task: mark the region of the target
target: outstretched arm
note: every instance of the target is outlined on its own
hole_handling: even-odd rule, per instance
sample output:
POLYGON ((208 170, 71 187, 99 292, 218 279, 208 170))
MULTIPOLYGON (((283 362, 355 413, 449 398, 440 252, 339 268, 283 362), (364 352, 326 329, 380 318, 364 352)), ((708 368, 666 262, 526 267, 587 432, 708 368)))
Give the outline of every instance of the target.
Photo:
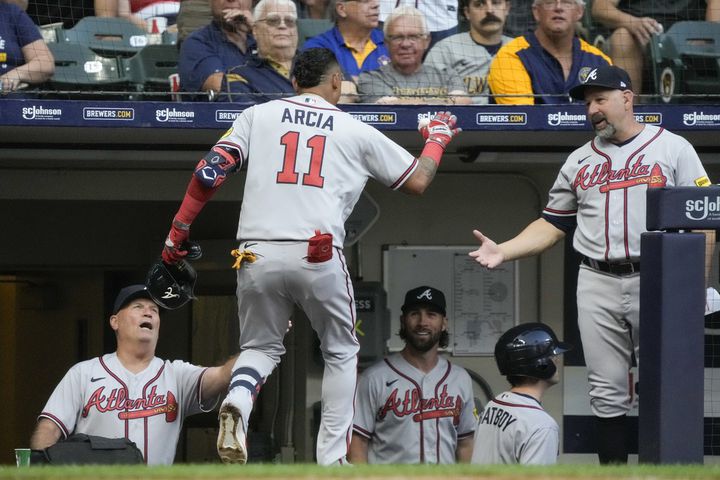
POLYGON ((410 194, 421 195, 433 180, 446 148, 454 136, 461 132, 461 128, 456 128, 457 118, 449 112, 439 112, 426 124, 420 124, 418 128, 421 134, 426 140, 425 146, 418 159, 419 164, 413 173, 400 188, 402 192, 410 194))
POLYGON ((480 244, 479 248, 468 254, 484 267, 492 269, 504 262, 526 257, 536 255, 550 248, 565 236, 565 232, 557 228, 543 218, 539 218, 530 224, 517 236, 501 244, 497 244, 477 230, 472 231, 480 244))
POLYGON ((205 372, 203 376, 201 398, 206 399, 214 398, 228 390, 233 366, 237 358, 237 354, 226 361, 223 365, 209 368, 205 372))

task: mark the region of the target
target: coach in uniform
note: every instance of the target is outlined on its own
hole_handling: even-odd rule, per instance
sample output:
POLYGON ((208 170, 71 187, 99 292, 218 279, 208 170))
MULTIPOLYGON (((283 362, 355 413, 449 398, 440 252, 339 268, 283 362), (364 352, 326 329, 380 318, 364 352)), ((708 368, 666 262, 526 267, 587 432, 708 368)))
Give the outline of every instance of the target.
POLYGON ((500 373, 505 376, 512 388, 488 402, 480 416, 475 433, 472 464, 529 464, 544 465, 556 463, 559 450, 559 428, 554 419, 544 411, 541 403, 545 391, 559 382, 559 374, 553 358, 571 349, 570 345, 558 341, 555 334, 549 326, 539 323, 524 323, 511 328, 502 335, 496 344, 494 354, 500 373))
POLYGON ((402 309, 400 335, 406 344, 403 350, 371 366, 361 375, 356 396, 354 426, 349 458, 352 463, 410 464, 415 463, 448 464, 469 461, 473 446, 473 434, 476 418, 471 378, 463 368, 452 364, 438 353, 439 349, 447 347, 449 342, 445 295, 440 291, 427 285, 407 291, 402 309))
POLYGON ((197 167, 164 245, 163 260, 172 265, 188 253, 182 247, 188 237, 190 225, 229 173, 248 167, 237 234, 237 291, 241 354, 234 366, 229 393, 220 410, 219 456, 225 463, 245 463, 247 459, 245 432, 254 401, 266 378, 272 373, 285 351, 283 339, 296 303, 304 310, 320 340, 320 347, 325 364, 321 396, 323 409, 317 443, 317 460, 320 465, 345 464, 351 427, 359 345, 355 333, 355 313, 352 283, 342 251, 345 233, 344 224, 370 177, 391 188, 419 196, 431 183, 447 145, 458 130, 454 129, 455 117, 446 112, 438 113, 423 132, 428 138, 418 159, 374 128, 337 109, 343 77, 338 61, 330 49, 308 49, 296 57, 291 77, 298 96, 263 103, 244 110, 197 167))
POLYGON ((219 367, 206 368, 179 361, 168 361, 154 357, 160 326, 160 310, 144 285, 132 285, 122 289, 117 295, 109 322, 116 335, 117 351, 73 365, 55 389, 39 417, 37 425, 30 442, 33 449, 42 449, 53 445, 62 437, 77 433, 113 438, 127 438, 135 443, 141 451, 147 464, 172 464, 176 453, 176 447, 184 417, 212 410, 227 387, 235 357, 219 367))
MULTIPOLYGON (((648 188, 671 186, 708 186, 710 182, 697 154, 689 142, 661 127, 637 123, 633 111, 633 91, 627 72, 615 66, 604 66, 590 71, 584 83, 572 89, 570 95, 586 102, 588 118, 596 134, 595 138, 569 155, 550 192, 550 197, 541 217, 512 239, 498 245, 478 231, 473 232, 481 246, 470 254, 484 267, 493 268, 504 262, 538 254, 548 249, 574 229, 573 246, 583 257, 577 284, 578 323, 588 371, 591 409, 597 420, 598 455, 601 463, 626 463, 628 453, 628 424, 626 415, 631 407, 628 377, 633 352, 639 360, 639 335, 640 241, 646 222, 646 192, 648 188)), ((712 252, 715 235, 708 233, 708 251, 712 252)), ((708 272, 712 254, 706 254, 708 272)))

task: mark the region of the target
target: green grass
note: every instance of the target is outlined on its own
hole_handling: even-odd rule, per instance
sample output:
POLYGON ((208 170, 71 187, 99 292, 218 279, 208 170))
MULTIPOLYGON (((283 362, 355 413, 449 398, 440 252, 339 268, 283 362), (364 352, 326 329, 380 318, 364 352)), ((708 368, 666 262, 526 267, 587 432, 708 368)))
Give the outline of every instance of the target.
POLYGON ((468 478, 502 479, 509 478, 559 479, 563 478, 626 479, 720 479, 720 465, 705 466, 699 465, 686 466, 680 465, 667 466, 645 465, 602 467, 595 465, 560 465, 545 467, 453 465, 441 466, 397 465, 340 467, 326 468, 305 464, 227 466, 213 464, 177 465, 169 467, 119 466, 47 467, 18 468, 7 466, 0 467, 0 479, 84 479, 98 478, 111 479, 142 479, 147 478, 170 479, 240 479, 244 480, 270 478, 277 479, 300 478, 350 478, 377 479, 388 478, 413 480, 420 477, 451 479, 468 478))

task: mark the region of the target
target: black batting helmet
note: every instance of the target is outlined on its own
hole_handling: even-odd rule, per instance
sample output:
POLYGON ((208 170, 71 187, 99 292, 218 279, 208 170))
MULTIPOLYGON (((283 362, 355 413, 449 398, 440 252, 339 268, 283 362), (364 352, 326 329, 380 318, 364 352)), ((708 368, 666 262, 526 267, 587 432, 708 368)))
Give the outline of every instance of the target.
POLYGON ((543 323, 525 323, 513 327, 501 335, 495 347, 495 357, 500 373, 506 376, 524 376, 542 379, 549 379, 556 373, 556 367, 551 357, 565 352, 571 349, 571 345, 559 341, 551 328, 543 323))
POLYGON ((153 300, 162 307, 169 310, 176 309, 182 306, 195 297, 193 292, 197 276, 196 271, 187 261, 183 260, 175 264, 170 265, 159 260, 151 266, 146 279, 146 284, 147 290, 153 300))

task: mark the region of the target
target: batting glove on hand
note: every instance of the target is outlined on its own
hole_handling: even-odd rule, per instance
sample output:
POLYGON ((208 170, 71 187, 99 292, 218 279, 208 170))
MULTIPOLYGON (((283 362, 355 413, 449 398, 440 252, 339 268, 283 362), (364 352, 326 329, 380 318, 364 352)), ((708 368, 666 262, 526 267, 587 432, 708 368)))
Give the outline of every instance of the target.
POLYGON ((165 244, 162 253, 162 259, 167 264, 175 264, 188 255, 188 250, 183 247, 189 236, 189 225, 181 222, 175 218, 172 223, 170 231, 165 241, 165 244))
POLYGON ((457 120, 456 116, 448 112, 439 112, 430 120, 429 124, 420 128, 420 132, 427 143, 432 142, 436 143, 445 149, 453 137, 462 131, 461 128, 455 128, 457 120))

